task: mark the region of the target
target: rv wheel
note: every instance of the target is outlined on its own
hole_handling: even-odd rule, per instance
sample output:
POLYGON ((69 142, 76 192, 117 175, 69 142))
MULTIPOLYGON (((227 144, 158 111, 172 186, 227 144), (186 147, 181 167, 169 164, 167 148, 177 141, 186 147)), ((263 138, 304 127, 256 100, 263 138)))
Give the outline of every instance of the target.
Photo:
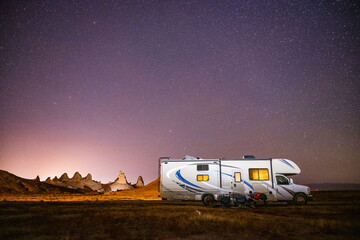
POLYGON ((294 201, 294 204, 299 205, 303 205, 307 204, 307 198, 304 194, 300 193, 296 194, 295 194, 293 201, 294 201))
POLYGON ((204 204, 204 205, 208 206, 212 206, 214 202, 214 198, 213 195, 209 194, 204 195, 202 196, 202 200, 204 204))

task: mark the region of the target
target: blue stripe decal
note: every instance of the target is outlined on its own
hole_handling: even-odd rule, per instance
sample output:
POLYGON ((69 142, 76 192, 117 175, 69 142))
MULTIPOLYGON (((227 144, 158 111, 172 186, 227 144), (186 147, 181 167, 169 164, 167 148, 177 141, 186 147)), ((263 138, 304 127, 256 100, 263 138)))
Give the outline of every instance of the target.
POLYGON ((252 189, 254 190, 254 189, 251 184, 244 180, 242 181, 252 189))
POLYGON ((198 193, 196 191, 188 189, 187 187, 186 189, 186 185, 178 183, 177 183, 179 186, 188 191, 192 193, 198 193))
MULTIPOLYGON (((233 177, 233 175, 221 172, 221 173, 228 176, 233 177)), ((219 170, 215 170, 216 172, 220 172, 219 170)))
POLYGON ((191 187, 187 186, 184 184, 182 184, 173 180, 174 184, 175 183, 184 189, 190 192, 195 193, 203 192, 203 191, 195 189, 191 187))
POLYGON ((188 181, 181 176, 180 171, 181 170, 178 170, 175 175, 176 175, 177 178, 181 181, 190 185, 198 188, 203 189, 203 188, 196 185, 188 181))
POLYGON ((223 165, 222 163, 221 167, 227 167, 231 168, 240 169, 240 168, 234 166, 228 165, 223 165))
POLYGON ((190 191, 191 190, 198 192, 204 192, 204 191, 196 189, 192 187, 188 186, 184 184, 180 184, 184 186, 184 190, 185 189, 190 191))
POLYGON ((221 173, 228 176, 233 177, 233 175, 225 173, 221 173))
POLYGON ((295 169, 289 162, 284 159, 282 159, 282 161, 294 169, 295 169))

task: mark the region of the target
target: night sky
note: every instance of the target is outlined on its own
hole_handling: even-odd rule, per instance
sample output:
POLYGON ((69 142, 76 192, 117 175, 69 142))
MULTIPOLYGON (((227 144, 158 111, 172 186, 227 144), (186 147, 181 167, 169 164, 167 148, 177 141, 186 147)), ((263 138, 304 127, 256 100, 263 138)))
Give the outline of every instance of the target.
POLYGON ((322 183, 327 182, 360 183, 360 2, 354 1, 109 1, 1 1, 0 40, 0 168, 26 178, 35 178, 38 174, 42 180, 67 172, 71 177, 77 170, 83 175, 91 173, 94 179, 104 182, 115 180, 119 171, 125 172, 129 181, 135 182, 138 175, 142 175, 147 183, 157 178, 157 159, 161 156, 180 158, 187 154, 207 158, 231 157, 240 158, 247 153, 259 157, 284 157, 296 162, 303 171, 294 180, 301 183, 322 183))

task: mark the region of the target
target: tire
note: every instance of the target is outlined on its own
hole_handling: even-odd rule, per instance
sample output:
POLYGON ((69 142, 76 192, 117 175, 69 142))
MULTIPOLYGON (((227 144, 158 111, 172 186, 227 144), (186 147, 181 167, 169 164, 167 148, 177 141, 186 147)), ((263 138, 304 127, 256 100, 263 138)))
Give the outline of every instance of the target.
POLYGON ((207 206, 212 206, 214 202, 214 196, 210 194, 206 194, 202 196, 202 200, 204 205, 207 206))
POLYGON ((305 194, 301 193, 297 193, 297 195, 296 193, 293 199, 294 204, 299 206, 306 205, 307 203, 307 198, 305 194))

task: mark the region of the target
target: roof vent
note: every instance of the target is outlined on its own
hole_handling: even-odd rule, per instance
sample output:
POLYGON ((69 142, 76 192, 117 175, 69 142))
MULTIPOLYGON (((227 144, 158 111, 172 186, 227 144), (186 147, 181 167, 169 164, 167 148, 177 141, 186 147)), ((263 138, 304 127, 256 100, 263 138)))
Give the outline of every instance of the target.
POLYGON ((245 155, 244 154, 243 159, 255 159, 255 156, 251 155, 245 155))
POLYGON ((185 160, 198 160, 201 158, 197 157, 194 157, 187 155, 182 159, 185 160))

